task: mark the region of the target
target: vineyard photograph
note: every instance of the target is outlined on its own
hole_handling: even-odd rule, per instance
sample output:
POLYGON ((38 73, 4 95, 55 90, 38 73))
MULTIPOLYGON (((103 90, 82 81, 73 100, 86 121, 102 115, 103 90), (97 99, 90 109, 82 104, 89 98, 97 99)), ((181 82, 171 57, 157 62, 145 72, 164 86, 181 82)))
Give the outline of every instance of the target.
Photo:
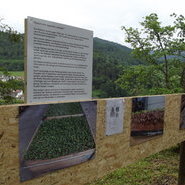
POLYGON ((152 138, 163 134, 164 120, 164 113, 165 97, 163 96, 152 96, 150 97, 133 98, 132 101, 132 106, 131 135, 131 145, 137 144, 152 138))
POLYGON ((20 107, 20 122, 19 126, 20 132, 20 162, 21 180, 24 181, 58 169, 62 169, 68 167, 81 163, 94 158, 95 152, 95 143, 93 129, 95 125, 95 121, 89 117, 97 113, 92 113, 92 108, 90 111, 89 107, 93 106, 96 111, 96 102, 84 102, 82 103, 66 103, 39 105, 28 106, 24 106, 20 107), (30 118, 30 114, 32 115, 30 118))

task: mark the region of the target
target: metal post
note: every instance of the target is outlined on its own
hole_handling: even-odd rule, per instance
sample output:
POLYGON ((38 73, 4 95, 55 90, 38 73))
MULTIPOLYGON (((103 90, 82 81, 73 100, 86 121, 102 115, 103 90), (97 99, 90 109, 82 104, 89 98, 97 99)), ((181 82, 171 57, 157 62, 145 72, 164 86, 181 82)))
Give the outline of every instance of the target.
POLYGON ((179 170, 178 185, 185 185, 185 141, 183 141, 180 146, 180 155, 179 170))

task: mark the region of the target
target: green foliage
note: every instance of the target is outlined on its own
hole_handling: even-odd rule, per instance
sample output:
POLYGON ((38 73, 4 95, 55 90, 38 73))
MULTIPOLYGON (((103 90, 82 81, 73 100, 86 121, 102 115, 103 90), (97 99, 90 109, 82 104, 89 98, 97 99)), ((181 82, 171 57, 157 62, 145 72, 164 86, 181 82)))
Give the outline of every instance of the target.
POLYGON ((93 46, 94 58, 93 57, 95 64, 97 61, 97 60, 103 64, 103 61, 106 61, 107 61, 123 65, 137 65, 143 63, 139 60, 138 60, 131 55, 132 49, 129 48, 125 46, 112 42, 104 40, 98 38, 94 38, 93 46), (102 61, 101 62, 102 58, 104 60, 102 61))
MULTIPOLYGON (((5 59, 9 58, 13 59, 14 58, 18 59, 22 58, 23 54, 23 42, 22 35, 9 26, 3 23, 1 18, 0 20, 0 59, 5 59)), ((8 71, 9 70, 19 71, 23 70, 23 68, 19 66, 20 62, 13 62, 9 63, 9 62, 2 60, 0 62, 0 73, 8 80, 4 81, 0 81, 0 92, 1 104, 4 103, 4 104, 15 103, 17 102, 15 98, 13 97, 12 96, 12 92, 13 90, 22 89, 23 91, 23 81, 21 80, 17 80, 13 79, 8 71)))
POLYGON ((161 185, 163 184, 168 185, 177 184, 178 170, 178 166, 179 162, 178 157, 178 152, 177 154, 178 147, 177 146, 175 147, 170 148, 172 149, 165 150, 146 158, 126 167, 118 169, 102 178, 96 181, 89 184, 88 182, 88 185, 150 185, 148 184, 155 185, 161 185))
POLYGON ((6 68, 7 70, 16 71, 21 71, 24 69, 23 64, 23 34, 18 33, 18 32, 9 26, 5 24, 4 24, 2 19, 0 19, 0 67, 6 68), (15 59, 14 60, 11 60, 10 62, 10 59, 15 59), (20 60, 15 60, 16 59, 18 59, 20 60))
POLYGON ((162 73, 158 68, 161 64, 158 65, 158 67, 154 65, 148 65, 128 66, 127 68, 123 69, 122 75, 120 75, 120 76, 116 82, 122 89, 126 89, 129 95, 144 95, 149 94, 147 95, 162 94, 179 93, 183 92, 183 90, 180 83, 180 74, 182 69, 180 66, 176 67, 173 66, 174 63, 171 63, 170 72, 170 76, 169 80, 171 84, 171 88, 166 88, 165 86, 164 77, 162 73))
POLYGON ((22 58, 23 54, 23 35, 19 33, 11 27, 6 24, 3 23, 3 19, 0 18, 0 56, 1 56, 0 58, 7 58, 16 59, 14 58, 18 59, 22 58))
POLYGON ((23 71, 24 69, 24 62, 23 60, 11 59, 0 59, 0 67, 6 68, 8 71, 23 71))
MULTIPOLYGON (((23 41, 22 39, 18 40, 16 39, 12 41, 13 40, 9 37, 15 37, 10 33, 4 32, 0 32, 0 59, 23 59, 23 41)), ((23 37, 22 34, 21 37, 23 37)))
POLYGON ((4 19, 0 18, 0 35, 4 35, 4 34, 8 35, 8 39, 12 42, 15 42, 16 43, 23 40, 23 35, 19 33, 14 29, 8 25, 4 23, 3 24, 3 20, 4 19))
MULTIPOLYGON (((24 71, 9 71, 10 75, 12 76, 19 77, 23 78, 24 76, 24 71)), ((0 74, 1 74, 1 73, 0 72, 0 74)))
POLYGON ((75 117, 71 118, 55 119, 52 120, 44 121, 40 127, 30 146, 28 151, 27 152, 24 157, 26 161, 27 160, 44 159, 49 159, 74 153, 84 151, 95 147, 95 144, 85 117, 75 117))
POLYGON ((1 99, 3 99, 4 100, 6 104, 13 104, 15 102, 15 98, 13 97, 12 96, 12 92, 13 90, 22 89, 23 91, 23 82, 20 80, 10 80, 6 82, 0 81, 0 95, 1 99))
POLYGON ((92 93, 92 97, 96 97, 94 98, 101 97, 106 97, 106 94, 103 90, 99 89, 97 90, 93 90, 92 93))
POLYGON ((56 116, 67 115, 78 114, 83 113, 80 103, 62 103, 60 104, 53 104, 49 105, 49 107, 45 115, 46 116, 56 116))
POLYGON ((1 101, 1 103, 4 102, 6 104, 12 104, 16 102, 16 100, 13 96, 12 98, 12 92, 13 90, 17 90, 18 89, 23 90, 24 86, 24 84, 22 80, 20 80, 12 79, 10 74, 9 73, 6 69, 0 68, 1 73, 5 76, 4 77, 8 78, 8 80, 6 81, 1 81, 0 79, 0 98, 4 101, 1 101))
MULTIPOLYGON (((115 84, 115 81, 121 73, 123 65, 136 65, 142 62, 135 59, 131 54, 131 49, 128 48, 119 44, 118 44, 100 39, 94 37, 93 66, 93 91, 98 91, 102 93, 100 94, 95 93, 93 97, 102 97, 102 98, 106 97, 127 96, 127 92, 115 84)), ((23 54, 23 41, 16 42, 18 43, 13 43, 8 40, 8 35, 9 34, 5 33, 0 36, 0 66, 7 68, 10 71, 21 71, 24 69, 23 54)))
MULTIPOLYGON (((105 64, 107 69, 108 65, 109 64, 114 63, 112 64, 118 65, 116 64, 123 65, 136 65, 140 63, 142 63, 141 62, 135 59, 131 54, 131 49, 116 43, 111 42, 96 38, 94 38, 94 44, 93 42, 94 48, 94 53, 93 57, 94 65, 94 73, 96 74, 103 71, 101 70, 104 69, 100 66, 105 64), (101 67, 100 69, 98 68, 101 67)), ((11 42, 11 40, 9 40, 9 34, 7 33, 3 33, 3 31, 0 35, 0 66, 6 67, 8 70, 13 71, 20 71, 24 69, 23 58, 23 42, 24 41, 20 40, 17 42, 11 42)), ((111 67, 110 65, 109 70, 110 72, 111 67)))
MULTIPOLYGON (((126 34, 126 41, 132 45, 133 50, 124 46, 97 38, 94 38, 93 65, 93 97, 101 97, 101 98, 138 95, 172 93, 183 92, 185 88, 185 54, 184 33, 185 31, 184 16, 178 16, 175 14, 171 15, 174 20, 173 25, 163 26, 158 17, 157 14, 151 14, 145 17, 141 25, 144 28, 140 30, 138 29, 122 27, 126 34), (134 55, 130 55, 132 51, 134 55)), ((9 71, 20 71, 24 69, 23 59, 23 43, 21 39, 16 43, 13 44, 9 39, 10 32, 3 32, 0 35, 0 66, 6 67, 9 71), (8 58, 12 58, 12 60, 8 60, 8 58)))
POLYGON ((0 99, 0 105, 4 105, 13 104, 22 104, 25 102, 23 100, 15 99, 11 99, 11 101, 3 100, 5 99, 0 99))
POLYGON ((119 87, 114 81, 118 78, 122 71, 123 66, 130 65, 135 65, 140 63, 138 60, 134 59, 131 55, 131 49, 128 48, 115 43, 96 38, 94 38, 94 43, 93 64, 93 91, 96 92, 101 92, 101 94, 99 93, 93 93, 93 97, 98 97, 103 98, 123 96, 127 96, 127 92, 119 87))
POLYGON ((128 70, 123 70, 122 74, 117 81, 117 85, 124 89, 128 90, 129 95, 161 94, 166 93, 183 92, 185 89, 185 45, 184 41, 185 33, 185 20, 184 16, 174 14, 171 16, 175 19, 172 25, 163 26, 157 15, 153 13, 148 16, 144 17, 144 21, 140 23, 142 27, 142 30, 131 28, 122 27, 126 34, 126 42, 130 43, 133 48, 133 55, 137 58, 145 62, 145 66, 142 65, 129 67, 128 70))

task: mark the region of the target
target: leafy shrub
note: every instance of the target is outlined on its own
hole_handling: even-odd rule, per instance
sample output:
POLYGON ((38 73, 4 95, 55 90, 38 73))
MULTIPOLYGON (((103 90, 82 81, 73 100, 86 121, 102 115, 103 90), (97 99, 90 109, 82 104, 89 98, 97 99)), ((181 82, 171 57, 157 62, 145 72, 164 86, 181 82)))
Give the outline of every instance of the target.
POLYGON ((44 159, 49 159, 70 154, 87 150, 95 147, 95 144, 85 117, 69 117, 71 118, 56 119, 45 121, 44 121, 40 127, 27 152, 24 157, 26 161, 27 160, 44 159))
POLYGON ((67 115, 78 114, 83 112, 81 107, 80 103, 63 103, 59 104, 53 104, 49 105, 48 111, 46 112, 45 116, 56 116, 67 115))

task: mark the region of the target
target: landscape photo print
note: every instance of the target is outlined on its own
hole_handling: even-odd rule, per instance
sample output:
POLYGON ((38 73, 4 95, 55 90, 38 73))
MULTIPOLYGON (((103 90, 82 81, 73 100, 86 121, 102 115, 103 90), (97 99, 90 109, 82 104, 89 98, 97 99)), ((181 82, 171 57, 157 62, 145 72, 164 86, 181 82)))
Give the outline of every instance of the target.
POLYGON ((138 144, 163 134, 164 125, 164 121, 165 101, 165 96, 151 96, 147 97, 143 97, 133 98, 132 101, 132 108, 131 129, 131 145, 133 145, 138 144))
POLYGON ((23 181, 31 179, 52 171, 65 168, 82 163, 89 160, 93 159, 95 155, 95 147, 96 125, 96 101, 88 101, 90 102, 72 103, 44 104, 40 105, 22 106, 19 109, 19 138, 20 142, 19 145, 20 167, 20 181, 23 181))

